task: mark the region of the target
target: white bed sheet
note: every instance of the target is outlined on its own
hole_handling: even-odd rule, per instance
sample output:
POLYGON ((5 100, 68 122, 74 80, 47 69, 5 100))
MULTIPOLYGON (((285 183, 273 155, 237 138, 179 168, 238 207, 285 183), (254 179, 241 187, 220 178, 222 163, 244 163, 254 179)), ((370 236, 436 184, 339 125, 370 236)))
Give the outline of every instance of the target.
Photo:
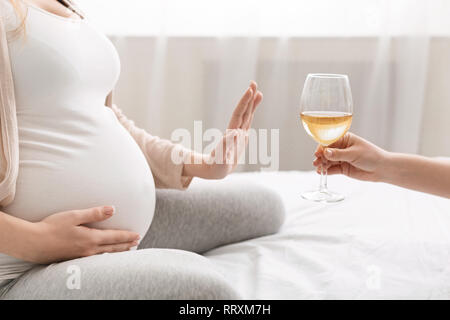
MULTIPOLYGON (((205 254, 234 285, 245 298, 252 299, 420 299, 450 299, 450 200, 380 183, 361 182, 342 176, 329 177, 329 188, 348 195, 343 202, 332 204, 308 202, 299 197, 301 192, 317 186, 319 177, 315 172, 283 172, 240 173, 231 175, 227 179, 245 179, 263 184, 277 191, 282 197, 287 209, 287 219, 281 231, 277 234, 217 248, 205 254)), ((198 180, 193 185, 198 185, 205 182, 198 180)))

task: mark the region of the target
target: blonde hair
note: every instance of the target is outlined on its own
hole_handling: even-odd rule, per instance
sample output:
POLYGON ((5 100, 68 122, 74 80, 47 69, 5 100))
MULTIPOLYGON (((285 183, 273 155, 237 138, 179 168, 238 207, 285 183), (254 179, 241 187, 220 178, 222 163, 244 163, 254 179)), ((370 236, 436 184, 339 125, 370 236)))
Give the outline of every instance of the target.
POLYGON ((10 33, 12 37, 16 37, 20 35, 25 35, 26 31, 26 12, 23 7, 19 4, 17 0, 9 0, 13 7, 16 13, 16 15, 20 22, 18 26, 14 29, 8 32, 10 33))
MULTIPOLYGON (((20 20, 20 24, 17 27, 17 28, 11 31, 10 32, 16 36, 21 34, 25 35, 26 33, 26 21, 27 11, 21 4, 20 5, 18 0, 9 0, 13 7, 16 13, 17 18, 20 20)), ((65 0, 64 2, 68 9, 69 9, 74 13, 78 15, 81 19, 84 19, 85 17, 84 13, 77 6, 74 1, 70 0, 65 0)))

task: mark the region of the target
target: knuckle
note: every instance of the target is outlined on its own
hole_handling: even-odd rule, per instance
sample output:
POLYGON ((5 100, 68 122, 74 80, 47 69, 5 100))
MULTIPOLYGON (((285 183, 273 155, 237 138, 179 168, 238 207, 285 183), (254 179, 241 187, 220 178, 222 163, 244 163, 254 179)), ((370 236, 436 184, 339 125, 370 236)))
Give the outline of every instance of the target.
POLYGON ((113 252, 112 250, 112 246, 108 245, 109 246, 103 246, 102 248, 102 252, 106 252, 110 253, 108 252, 113 252))
POLYGON ((121 242, 128 242, 133 240, 134 236, 131 234, 124 234, 121 239, 121 242))
POLYGON ((111 240, 115 241, 116 242, 120 241, 123 237, 124 232, 119 230, 113 230, 115 231, 111 232, 111 240))
POLYGON ((96 235, 95 236, 91 236, 87 239, 86 244, 87 242, 87 245, 91 246, 98 245, 101 241, 101 237, 96 235))
POLYGON ((87 228, 88 227, 80 227, 77 236, 80 240, 79 243, 83 245, 85 247, 91 247, 95 245, 99 242, 99 238, 95 231, 95 230, 87 228))
POLYGON ((131 233, 129 233, 126 238, 126 241, 130 242, 131 241, 136 241, 140 239, 140 238, 139 234, 131 233))
POLYGON ((118 243, 122 242, 123 238, 123 236, 119 233, 117 233, 113 235, 112 238, 112 242, 114 243, 118 243))
POLYGON ((81 214, 81 210, 70 210, 72 211, 68 211, 68 213, 71 217, 75 218, 79 218, 81 214))
POLYGON ((70 210, 65 212, 68 214, 73 215, 77 215, 78 214, 80 210, 70 210))
POLYGON ((108 246, 108 252, 118 252, 121 250, 119 250, 117 245, 110 245, 112 246, 108 246))
POLYGON ((73 241, 72 245, 73 245, 74 250, 78 252, 84 253, 85 249, 86 251, 87 246, 81 241, 73 241))
POLYGON ((114 247, 113 248, 113 252, 120 252, 125 250, 125 246, 123 245, 119 245, 114 247))
POLYGON ((97 217, 100 217, 102 213, 102 210, 99 208, 97 207, 92 209, 92 213, 97 217))
POLYGON ((81 210, 75 210, 70 212, 70 216, 72 219, 78 223, 82 218, 83 214, 83 211, 81 210))
POLYGON ((137 234, 131 233, 127 233, 129 234, 126 234, 124 238, 124 242, 129 242, 136 241, 141 237, 137 234))
POLYGON ((86 256, 90 256, 95 254, 95 250, 91 248, 85 248, 83 252, 83 255, 86 256))

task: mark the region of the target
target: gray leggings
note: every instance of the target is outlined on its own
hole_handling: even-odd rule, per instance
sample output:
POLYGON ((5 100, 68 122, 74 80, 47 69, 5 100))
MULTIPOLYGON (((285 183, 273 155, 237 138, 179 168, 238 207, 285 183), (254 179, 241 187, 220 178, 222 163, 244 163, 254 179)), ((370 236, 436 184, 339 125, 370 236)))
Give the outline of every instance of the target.
POLYGON ((209 260, 200 254, 216 247, 277 232, 284 221, 284 208, 279 196, 269 189, 256 185, 240 182, 210 181, 200 186, 191 188, 187 191, 167 190, 157 190, 157 197, 155 215, 151 226, 139 246, 139 250, 98 255, 47 265, 37 265, 20 277, 4 285, 0 292, 0 298, 5 299, 237 299, 242 298, 224 277, 217 271, 209 260))

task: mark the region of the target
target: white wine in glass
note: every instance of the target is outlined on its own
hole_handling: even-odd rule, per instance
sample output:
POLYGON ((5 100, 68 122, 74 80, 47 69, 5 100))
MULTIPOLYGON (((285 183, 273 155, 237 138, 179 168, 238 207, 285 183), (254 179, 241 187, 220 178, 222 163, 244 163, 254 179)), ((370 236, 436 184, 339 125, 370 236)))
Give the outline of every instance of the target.
MULTIPOLYGON (((347 75, 332 74, 308 74, 303 89, 300 106, 300 117, 305 131, 316 141, 325 148, 341 138, 349 129, 352 121, 353 105, 351 91, 349 81, 347 75)), ((326 169, 322 165, 319 189, 303 193, 302 197, 308 200, 323 202, 336 202, 344 199, 343 195, 328 190, 327 183, 327 174, 326 169)))

